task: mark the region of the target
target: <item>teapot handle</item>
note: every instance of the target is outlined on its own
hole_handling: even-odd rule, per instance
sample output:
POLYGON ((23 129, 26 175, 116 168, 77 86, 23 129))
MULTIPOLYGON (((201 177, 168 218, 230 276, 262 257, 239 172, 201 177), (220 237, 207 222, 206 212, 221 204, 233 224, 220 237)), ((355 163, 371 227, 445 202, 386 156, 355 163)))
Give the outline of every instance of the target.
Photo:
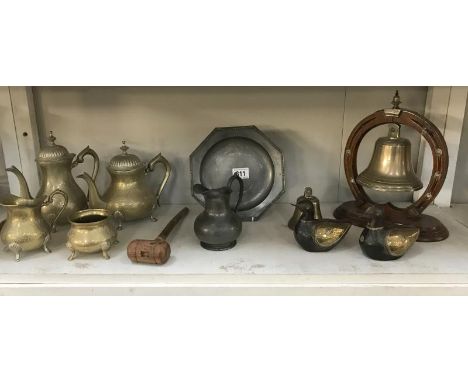
POLYGON ((239 206, 242 200, 244 189, 244 184, 242 179, 237 172, 229 178, 227 185, 228 188, 231 189, 233 181, 236 180, 238 181, 239 185, 239 195, 238 200, 234 209, 232 210, 235 212, 237 212, 239 206))
POLYGON ((145 169, 145 173, 147 174, 150 172, 154 171, 156 164, 161 163, 165 168, 165 174, 163 179, 156 193, 155 197, 156 203, 154 204, 158 206, 160 205, 159 200, 161 194, 168 180, 171 173, 171 167, 169 163, 165 157, 160 153, 153 158, 153 159, 149 161, 145 169))
POLYGON ((59 194, 63 197, 64 201, 63 205, 56 216, 54 218, 51 225, 50 230, 52 232, 54 232, 56 227, 56 223, 64 211, 68 204, 68 196, 66 193, 59 189, 57 189, 47 196, 47 197, 42 204, 43 207, 52 203, 54 198, 57 194, 59 194))
POLYGON ((78 154, 77 155, 75 159, 72 163, 72 168, 76 167, 79 163, 80 164, 84 162, 84 158, 87 154, 93 157, 93 167, 92 178, 95 182, 100 166, 100 160, 97 153, 92 149, 88 146, 87 146, 78 154))

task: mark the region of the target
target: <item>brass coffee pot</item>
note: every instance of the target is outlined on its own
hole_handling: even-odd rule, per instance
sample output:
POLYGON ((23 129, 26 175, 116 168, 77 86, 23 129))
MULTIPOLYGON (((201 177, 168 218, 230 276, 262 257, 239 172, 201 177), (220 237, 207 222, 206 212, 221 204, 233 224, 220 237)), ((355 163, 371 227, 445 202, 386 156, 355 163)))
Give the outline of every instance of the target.
POLYGON ((107 169, 111 177, 111 184, 102 196, 98 191, 94 179, 85 172, 77 177, 84 179, 87 182, 89 190, 89 206, 93 209, 106 209, 112 212, 118 223, 118 229, 122 229, 122 221, 130 221, 145 218, 151 216, 152 220, 156 220, 152 215, 153 210, 159 205, 159 198, 167 182, 171 172, 171 167, 168 161, 160 153, 150 160, 147 164, 143 162, 135 155, 127 152, 129 148, 123 140, 123 144, 120 148, 122 153, 113 157, 109 163, 107 169), (165 169, 165 176, 155 194, 146 182, 146 175, 152 172, 158 163, 162 164, 165 169))
MULTIPOLYGON (((68 203, 65 209, 58 219, 57 224, 62 225, 67 224, 69 219, 76 211, 84 209, 88 207, 86 196, 76 182, 71 172, 72 168, 83 162, 86 155, 90 155, 94 158, 93 179, 95 179, 99 169, 99 159, 97 153, 88 146, 81 151, 78 155, 71 153, 63 146, 55 144, 56 138, 50 130, 48 139, 49 145, 40 150, 37 160, 41 173, 41 184, 37 196, 44 197, 59 189, 66 193, 68 197, 68 203)), ((45 206, 41 210, 46 220, 50 224, 60 208, 59 204, 54 202, 45 206)))
POLYGON ((47 245, 50 239, 51 232, 55 232, 55 225, 67 207, 68 199, 67 195, 62 191, 57 189, 47 196, 39 196, 33 199, 30 194, 26 181, 21 172, 15 167, 6 170, 13 173, 19 178, 21 196, 9 195, 0 200, 0 205, 6 209, 7 213, 7 217, 5 221, 1 223, 0 230, 0 238, 5 246, 5 250, 13 252, 16 256, 16 261, 19 261, 22 252, 31 251, 42 247, 45 252, 51 252, 47 245), (61 195, 61 206, 57 213, 53 218, 50 225, 46 221, 41 212, 41 208, 50 206, 54 200, 56 195, 61 195))
POLYGON ((415 174, 411 159, 411 145, 410 140, 400 137, 400 125, 393 124, 389 128, 388 136, 382 137, 376 141, 374 151, 369 165, 357 178, 357 182, 363 186, 379 191, 416 191, 423 187, 421 180, 415 174))

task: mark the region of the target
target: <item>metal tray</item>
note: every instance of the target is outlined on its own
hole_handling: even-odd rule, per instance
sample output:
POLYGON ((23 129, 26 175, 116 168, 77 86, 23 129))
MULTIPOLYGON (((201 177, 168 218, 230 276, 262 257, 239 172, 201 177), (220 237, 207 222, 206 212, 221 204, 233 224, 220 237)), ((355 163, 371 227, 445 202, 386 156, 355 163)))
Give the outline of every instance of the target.
MULTIPOLYGON (((241 127, 231 127, 215 128, 203 141, 190 156, 192 190, 194 184, 200 183, 209 188, 217 188, 225 186, 229 178, 234 172, 238 172, 244 181, 244 197, 239 207, 238 214, 244 221, 256 221, 261 215, 284 191, 285 187, 283 155, 279 148, 275 145, 255 126, 243 126, 241 127)), ((200 204, 204 204, 203 198, 192 191, 192 195, 200 204)), ((234 203, 237 195, 230 201, 234 203)))

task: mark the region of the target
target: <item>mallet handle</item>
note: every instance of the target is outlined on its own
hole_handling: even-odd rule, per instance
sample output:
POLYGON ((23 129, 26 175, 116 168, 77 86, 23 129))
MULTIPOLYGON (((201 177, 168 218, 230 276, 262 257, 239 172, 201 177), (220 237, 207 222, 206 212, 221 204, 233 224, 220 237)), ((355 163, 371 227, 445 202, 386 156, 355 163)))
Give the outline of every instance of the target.
POLYGON ((165 227, 158 237, 164 240, 166 240, 166 239, 170 233, 181 220, 186 217, 189 211, 189 208, 185 207, 170 221, 169 222, 165 227))

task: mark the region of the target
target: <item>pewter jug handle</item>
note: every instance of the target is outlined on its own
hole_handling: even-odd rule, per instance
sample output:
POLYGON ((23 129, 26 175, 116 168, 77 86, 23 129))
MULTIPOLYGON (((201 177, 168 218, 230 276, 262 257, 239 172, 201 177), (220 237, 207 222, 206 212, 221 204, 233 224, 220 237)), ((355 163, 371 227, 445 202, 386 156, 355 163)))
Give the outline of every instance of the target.
POLYGON ((159 200, 161 194, 168 180, 171 173, 171 167, 169 163, 165 157, 160 153, 159 154, 155 156, 152 160, 149 161, 145 169, 146 174, 150 172, 154 171, 156 164, 161 163, 165 168, 165 174, 163 179, 156 193, 155 197, 156 203, 154 203, 158 206, 160 205, 159 200))
POLYGON ((238 200, 234 209, 232 210, 235 212, 237 212, 239 206, 242 200, 244 188, 243 180, 242 179, 237 172, 234 175, 229 178, 227 186, 230 189, 232 189, 232 184, 234 180, 237 180, 239 184, 239 195, 238 200))
POLYGON ((72 168, 84 162, 84 156, 89 155, 93 157, 93 167, 92 178, 95 182, 100 166, 100 160, 97 153, 92 149, 88 146, 87 146, 78 154, 77 155, 75 159, 72 163, 72 168))
POLYGON ((68 196, 66 193, 59 189, 58 189, 49 194, 48 196, 44 201, 42 204, 43 207, 52 203, 54 198, 57 194, 59 194, 63 197, 64 201, 63 205, 57 214, 54 218, 50 227, 50 231, 53 232, 55 231, 57 221, 64 211, 67 206, 68 202, 68 196))

